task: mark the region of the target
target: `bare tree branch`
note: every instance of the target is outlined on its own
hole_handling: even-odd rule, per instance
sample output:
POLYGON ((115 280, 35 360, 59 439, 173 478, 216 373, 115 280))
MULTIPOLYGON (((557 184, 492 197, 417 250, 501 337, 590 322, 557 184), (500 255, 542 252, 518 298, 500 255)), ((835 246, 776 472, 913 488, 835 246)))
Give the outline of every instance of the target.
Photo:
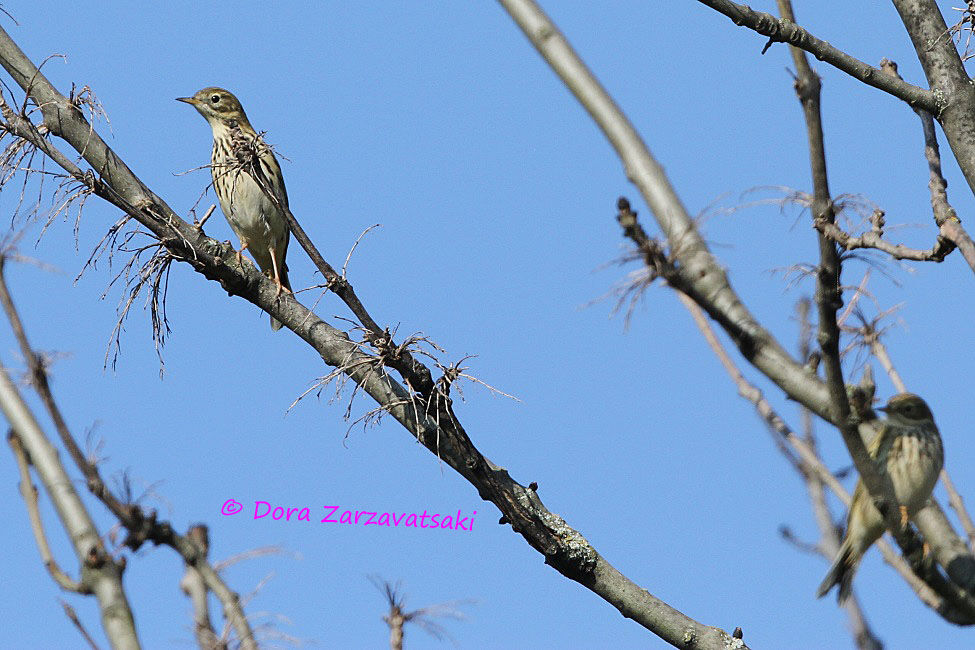
POLYGON ((636 185, 667 240, 677 275, 667 281, 696 301, 729 335, 743 356, 771 379, 790 397, 806 405, 821 418, 830 419, 829 396, 824 383, 813 377, 793 359, 747 308, 731 286, 723 269, 711 253, 662 168, 649 151, 638 132, 574 51, 559 30, 532 0, 500 0, 502 4, 536 48, 592 117, 616 151, 622 162, 628 179, 636 185))
POLYGON ((746 378, 727 353, 698 305, 684 294, 678 292, 678 297, 690 313, 709 346, 717 357, 736 387, 740 396, 751 403, 773 436, 773 441, 797 469, 803 468, 816 474, 819 481, 830 487, 845 503, 849 503, 849 495, 836 478, 820 459, 816 450, 794 432, 766 399, 759 388, 746 378), (783 441, 789 446, 784 446, 783 441))
POLYGON ((957 162, 971 189, 975 193, 975 90, 965 69, 937 3, 933 0, 893 0, 893 5, 897 10, 912 41, 930 87, 937 98, 936 107, 921 104, 911 105, 916 108, 923 108, 940 122, 957 162))
POLYGON ((871 230, 858 236, 854 236, 846 232, 835 223, 819 216, 814 218, 814 225, 820 234, 849 251, 860 249, 875 249, 886 253, 895 259, 906 259, 916 261, 932 261, 940 263, 956 246, 946 237, 939 235, 935 243, 930 250, 913 249, 899 244, 893 244, 883 239, 885 223, 885 215, 883 211, 878 209, 871 216, 871 230))
MULTIPOLYGON (((818 315, 818 341, 826 376, 834 422, 839 430, 865 486, 884 516, 891 531, 899 531, 900 525, 893 506, 896 502, 892 483, 887 476, 878 472, 859 433, 859 416, 850 410, 839 352, 840 331, 837 321, 837 313, 842 306, 841 277, 842 266, 840 256, 832 240, 820 232, 819 237, 820 262, 816 274, 816 303, 818 315)), ((814 222, 830 225, 835 224, 835 213, 829 188, 820 101, 821 85, 820 79, 810 66, 803 50, 795 46, 789 47, 797 72, 795 90, 803 109, 806 126, 813 190, 812 211, 814 222)), ((784 20, 794 24, 794 17, 789 0, 777 0, 784 20)))
POLYGON ((94 650, 98 650, 98 646, 89 634, 79 619, 74 609, 66 601, 60 601, 65 613, 78 630, 90 648, 94 650))
POLYGON ((122 585, 124 562, 116 561, 106 549, 91 518, 75 490, 70 477, 61 463, 57 452, 47 439, 4 367, 0 363, 0 407, 30 458, 71 542, 81 569, 80 591, 94 594, 98 600, 104 629, 114 648, 136 650, 139 646, 131 609, 122 585))
POLYGON ((465 616, 459 608, 464 605, 472 603, 472 600, 455 601, 433 605, 406 612, 405 596, 400 582, 392 583, 371 575, 370 580, 383 595, 389 608, 389 612, 382 617, 390 630, 389 643, 391 650, 402 650, 406 624, 410 623, 419 627, 438 640, 452 639, 446 628, 434 619, 440 618, 451 618, 464 621, 465 616))
POLYGON ((15 431, 11 430, 8 433, 8 441, 20 471, 20 492, 27 508, 29 518, 36 543, 40 552, 42 561, 54 580, 62 589, 78 593, 90 593, 89 589, 84 585, 71 579, 60 567, 55 559, 48 543, 38 505, 38 490, 31 482, 28 455, 15 431))
MULTIPOLYGON (((808 52, 866 84, 884 91, 904 101, 913 108, 925 110, 940 122, 970 188, 975 192, 975 93, 939 8, 934 0, 893 0, 913 42, 931 90, 921 89, 858 60, 814 37, 791 21, 774 17, 728 0, 698 0, 703 4, 729 17, 735 24, 745 26, 770 38, 769 43, 786 42, 808 52)), ((957 231, 957 227, 948 220, 948 237, 960 246, 967 236, 957 231)), ((966 253, 966 259, 975 259, 975 246, 971 258, 966 253)))
MULTIPOLYGON (((117 206, 156 236, 174 258, 186 263, 210 280, 218 281, 227 292, 245 298, 279 320, 312 347, 329 366, 348 368, 347 375, 425 446, 475 486, 481 497, 497 505, 506 521, 559 572, 587 587, 650 630, 659 619, 666 619, 664 636, 682 644, 695 643, 700 647, 727 647, 727 633, 699 624, 668 606, 622 575, 560 517, 546 509, 536 492, 514 481, 505 469, 496 465, 478 451, 453 412, 449 381, 425 381, 423 370, 414 371, 408 363, 395 367, 406 383, 405 387, 386 373, 377 370, 392 351, 400 349, 387 336, 375 345, 378 355, 367 354, 343 332, 326 323, 289 294, 277 296, 275 284, 249 264, 236 264, 233 249, 205 236, 173 212, 169 206, 141 182, 101 138, 75 106, 49 83, 4 31, 0 30, 0 63, 41 109, 50 132, 66 141, 92 167, 78 178, 100 197, 117 206)), ((222 598, 218 577, 197 557, 197 567, 211 588, 222 598)), ((175 544, 183 557, 194 557, 196 546, 174 535, 161 542, 175 544)), ((154 541, 159 537, 154 522, 147 522, 145 535, 154 541)), ((737 639, 735 647, 746 647, 737 639)))
MULTIPOLYGON (((969 266, 975 272, 975 243, 963 227, 954 209, 947 200, 947 182, 942 173, 940 149, 932 115, 921 108, 915 108, 915 112, 918 116, 921 122, 925 148, 925 156, 929 169, 929 187, 934 220, 939 229, 939 242, 943 239, 958 247, 969 266)), ((885 73, 899 78, 896 63, 885 59, 880 64, 885 73)))
MULTIPOLYGON (((824 481, 816 464, 804 464, 799 469, 809 496, 815 521, 820 531, 820 541, 815 550, 829 562, 836 554, 841 544, 842 532, 833 522, 833 517, 826 498, 825 486, 829 486, 846 506, 851 502, 849 496, 841 487, 839 492, 833 484, 824 481)), ((857 597, 855 592, 841 605, 846 611, 852 635, 859 650, 882 650, 883 646, 870 627, 857 597)), ((799 358, 808 358, 812 348, 812 326, 809 321, 810 303, 808 299, 802 299, 797 305, 797 314, 799 322, 799 358)), ((808 409, 800 407, 802 434, 801 440, 806 444, 815 460, 820 463, 813 419, 808 409)), ((885 557, 889 556, 912 575, 906 562, 881 539, 881 544, 885 557)), ((850 302, 851 307, 862 294, 869 276, 868 270, 850 302)), ((865 390, 867 381, 872 385, 872 372, 866 373, 859 389, 865 390)), ((869 409, 869 399, 863 409, 869 409)), ((861 429, 870 424, 863 423, 861 429)), ((853 410, 858 410, 852 405, 853 410)))
MULTIPOLYGON (((166 544, 179 552, 187 564, 193 566, 206 585, 222 601, 226 618, 233 624, 242 648, 256 648, 251 631, 236 593, 229 589, 208 563, 200 548, 188 538, 178 535, 168 522, 157 522, 155 512, 146 513, 135 503, 123 502, 107 488, 95 464, 86 458, 71 434, 51 391, 43 361, 30 345, 20 317, 15 307, 7 286, 4 272, 6 257, 0 253, 0 301, 30 370, 32 382, 54 424, 60 438, 72 459, 85 476, 88 490, 102 501, 129 532, 124 544, 136 551, 147 540, 159 544, 166 544)), ((42 437, 33 446, 51 447, 29 412, 30 421, 37 428, 33 435, 42 437)), ((101 539, 90 552, 94 555, 96 551, 105 555, 100 561, 110 566, 113 562, 101 546, 101 539)), ((121 592, 121 573, 124 568, 124 557, 116 570, 121 592)), ((80 507, 80 500, 72 489, 69 493, 77 500, 78 506, 69 501, 70 507, 80 507)), ((118 613, 110 614, 103 610, 103 620, 110 616, 119 617, 118 613)), ((45 482, 52 499, 57 503, 56 495, 45 482)), ((56 471, 63 472, 63 468, 58 461, 56 471)), ((134 640, 134 628, 131 633, 134 640)))
MULTIPOLYGON (((208 595, 209 591, 205 580, 197 569, 189 563, 185 563, 185 571, 180 583, 180 587, 190 600, 193 606, 194 632, 199 648, 207 650, 226 650, 228 646, 227 642, 216 634, 212 624, 209 609, 208 595)), ((187 532, 187 538, 198 546, 201 557, 206 558, 209 552, 209 536, 207 527, 201 524, 192 526, 187 532)))
POLYGON ((774 42, 784 42, 807 52, 866 84, 888 93, 906 102, 913 107, 921 107, 933 114, 938 114, 943 106, 932 92, 882 74, 880 70, 853 57, 814 36, 787 17, 779 19, 774 16, 728 0, 698 0, 703 4, 727 16, 737 25, 747 27, 770 38, 765 50, 774 42))

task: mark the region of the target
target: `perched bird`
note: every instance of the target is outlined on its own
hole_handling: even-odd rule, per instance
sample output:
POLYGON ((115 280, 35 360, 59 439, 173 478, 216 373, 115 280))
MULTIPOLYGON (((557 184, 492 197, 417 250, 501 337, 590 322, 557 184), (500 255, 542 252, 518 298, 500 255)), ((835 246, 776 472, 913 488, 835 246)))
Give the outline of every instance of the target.
MULTIPOLYGON (((240 262, 242 251, 248 248, 263 272, 276 282, 278 296, 284 290, 291 293, 285 260, 290 237, 289 227, 281 208, 261 187, 267 188, 273 196, 280 197, 280 205, 287 208, 287 195, 280 167, 272 152, 253 129, 238 99, 229 91, 216 87, 207 87, 188 97, 176 98, 194 106, 212 127, 213 139, 211 170, 214 189, 225 217, 241 242, 241 248, 237 255, 240 262)), ((270 326, 276 331, 283 325, 272 317, 270 326)))
MULTIPOLYGON (((925 505, 933 490, 943 465, 944 456, 941 438, 930 409, 921 397, 910 393, 902 393, 891 398, 886 406, 878 409, 887 413, 887 419, 878 423, 879 432, 869 444, 868 450, 878 469, 889 476, 901 514, 901 526, 907 526, 907 520, 925 505)), ((852 578, 864 554, 875 541, 881 537, 885 529, 884 521, 860 478, 856 486, 848 515, 846 532, 841 546, 826 576, 817 590, 817 596, 822 597, 835 585, 839 585, 838 600, 841 604, 850 594, 852 578)))

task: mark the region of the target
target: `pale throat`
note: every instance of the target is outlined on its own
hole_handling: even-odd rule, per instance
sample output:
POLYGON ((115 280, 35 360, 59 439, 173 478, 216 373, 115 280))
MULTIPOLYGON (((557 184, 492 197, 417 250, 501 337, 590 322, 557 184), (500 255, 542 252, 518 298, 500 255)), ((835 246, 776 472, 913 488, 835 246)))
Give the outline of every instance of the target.
POLYGON ((229 138, 231 134, 231 129, 223 120, 217 119, 209 120, 212 130, 214 139, 218 139, 229 138))

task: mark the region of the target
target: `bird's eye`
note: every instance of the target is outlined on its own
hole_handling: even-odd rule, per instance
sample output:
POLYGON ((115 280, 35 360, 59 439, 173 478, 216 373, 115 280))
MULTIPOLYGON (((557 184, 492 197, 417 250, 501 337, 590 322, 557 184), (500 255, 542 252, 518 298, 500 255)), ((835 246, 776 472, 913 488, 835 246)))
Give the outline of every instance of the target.
POLYGON ((210 97, 210 99, 211 103, 215 104, 219 103, 220 99, 220 95, 216 94, 215 94, 210 97))

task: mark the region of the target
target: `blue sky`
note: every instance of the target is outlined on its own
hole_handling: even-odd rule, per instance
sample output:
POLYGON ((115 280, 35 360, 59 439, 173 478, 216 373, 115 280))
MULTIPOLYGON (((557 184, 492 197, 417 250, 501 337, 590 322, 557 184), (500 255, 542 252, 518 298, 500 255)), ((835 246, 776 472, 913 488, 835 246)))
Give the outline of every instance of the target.
MULTIPOLYGON (((187 212, 209 181, 206 171, 178 175, 209 161, 210 129, 194 110, 173 100, 212 84, 231 89, 281 156, 292 209, 329 261, 339 267, 361 231, 377 223, 350 260, 349 278, 376 319, 405 335, 421 331, 445 349, 445 363, 473 354, 469 371, 520 402, 469 385, 456 411, 480 450, 522 483, 539 482, 539 496, 628 577, 696 620, 730 630, 740 625, 751 647, 822 647, 851 645, 835 600, 812 597, 828 564, 783 542, 776 530, 786 524, 809 542, 818 536, 801 480, 778 455, 752 408, 740 398, 672 292, 655 286, 635 308, 628 331, 603 296, 631 270, 611 264, 623 251, 614 205, 619 194, 628 195, 651 232, 653 223, 606 141, 501 8, 495 3, 239 3, 232 17, 224 4, 171 3, 148 10, 95 1, 84 6, 31 4, 10 8, 20 25, 3 24, 33 61, 64 53, 43 70, 61 90, 90 85, 112 121, 97 127, 134 171, 176 210, 187 212)), ((210 526, 214 561, 275 544, 285 552, 236 564, 224 573, 233 588, 246 595, 270 576, 247 606, 249 614, 314 647, 378 647, 386 641, 383 598, 366 576, 402 580, 410 608, 469 598, 466 622, 443 622, 460 647, 597 647, 609 639, 626 648, 665 645, 587 590, 552 571, 473 489, 390 420, 365 430, 342 420, 348 395, 312 397, 287 407, 329 369, 288 331, 271 334, 264 314, 183 266, 172 269, 168 302, 172 331, 162 380, 142 302, 125 324, 117 368, 102 369, 121 290, 104 290, 115 273, 105 261, 73 281, 118 211, 93 198, 84 210, 76 242, 73 217, 56 221, 37 244, 39 224, 29 227, 20 251, 59 268, 58 273, 17 265, 6 273, 35 347, 54 353, 53 388, 77 437, 101 439, 104 476, 130 475, 137 493, 181 530, 201 520, 210 526), (254 501, 321 512, 321 507, 402 512, 479 512, 470 533, 252 520, 254 501), (221 517, 220 507, 230 497, 246 505, 243 514, 221 517)), ((550 14, 644 136, 692 213, 782 195, 756 186, 810 188, 805 136, 784 45, 760 55, 765 40, 696 3, 547 3, 550 14)), ((942 265, 886 264, 869 285, 882 308, 904 303, 887 345, 909 388, 928 399, 944 436, 948 471, 971 502, 969 390, 972 324, 970 272, 956 253, 942 265)), ((823 105, 832 192, 859 194, 886 210, 891 234, 921 248, 934 241, 918 118, 904 105, 817 62, 824 80, 823 105)), ((787 348, 796 345, 794 303, 813 291, 809 282, 793 286, 777 269, 817 259, 808 215, 769 204, 709 216, 702 229, 746 303, 787 348)), ((81 644, 56 599, 67 598, 97 637, 102 639, 94 600, 60 593, 37 559, 9 453, 0 455, 9 490, 0 503, 5 546, 12 551, 0 597, 10 647, 63 647, 81 644)), ((956 647, 970 643, 970 632, 941 621, 870 551, 855 583, 870 622, 889 648, 956 647)), ((125 581, 145 648, 193 644, 189 604, 178 590, 182 562, 171 550, 145 548, 129 561, 125 581)), ((849 6, 841 13, 809 2, 796 4, 797 19, 820 37, 870 63, 891 57, 909 82, 924 83, 913 50, 891 6, 849 6)), ((950 198, 964 221, 973 201, 953 163, 946 163, 950 198)), ((837 432, 819 424, 821 448, 830 467, 850 463, 837 432)), ((295 287, 315 285, 311 262, 293 245, 288 262, 295 287)), ((78 571, 49 506, 45 516, 63 568, 78 571)), ((796 427, 796 408, 754 372, 745 369, 796 427)), ((0 361, 21 368, 14 339, 0 327, 0 361)), ((325 295, 316 310, 324 317, 349 315, 335 296, 325 295)), ((407 629, 407 648, 443 647, 418 629, 407 629)), ((228 240, 231 230, 217 213, 205 227, 209 235, 228 240)), ((103 533, 112 525, 104 509, 88 498, 103 533)), ((843 280, 858 283, 866 265, 850 263, 843 280)), ((0 206, 10 214, 18 198, 5 191, 0 206)), ((373 407, 357 399, 353 419, 373 407)), ((879 396, 895 392, 881 377, 879 396)))

